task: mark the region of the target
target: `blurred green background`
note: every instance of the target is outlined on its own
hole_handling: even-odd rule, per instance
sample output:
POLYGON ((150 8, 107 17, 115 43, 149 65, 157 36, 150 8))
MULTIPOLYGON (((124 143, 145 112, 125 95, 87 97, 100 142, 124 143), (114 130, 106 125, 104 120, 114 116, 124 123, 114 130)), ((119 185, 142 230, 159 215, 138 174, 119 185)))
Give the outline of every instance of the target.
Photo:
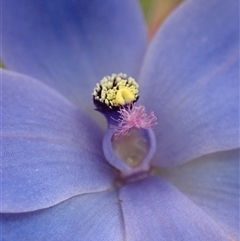
POLYGON ((4 66, 1 60, 0 62, 0 68, 4 68, 4 66))
POLYGON ((148 36, 150 40, 152 38, 159 27, 170 13, 184 0, 139 0, 140 3, 142 7, 145 17, 148 27, 148 36))
POLYGON ((146 17, 151 5, 154 0, 139 0, 140 3, 143 9, 143 11, 145 15, 145 17, 146 17))

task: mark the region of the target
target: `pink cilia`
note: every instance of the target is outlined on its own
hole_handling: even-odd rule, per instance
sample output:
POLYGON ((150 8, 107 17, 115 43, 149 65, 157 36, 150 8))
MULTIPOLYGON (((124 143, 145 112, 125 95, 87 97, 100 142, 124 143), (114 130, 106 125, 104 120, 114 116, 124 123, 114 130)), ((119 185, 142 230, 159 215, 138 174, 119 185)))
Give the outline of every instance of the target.
POLYGON ((120 115, 119 119, 116 121, 119 122, 118 126, 112 126, 114 125, 110 126, 115 129, 115 132, 114 137, 117 138, 127 134, 131 128, 139 128, 148 129, 153 127, 157 125, 157 119, 153 112, 152 112, 148 115, 146 112, 144 105, 136 106, 133 104, 131 104, 126 107, 122 107, 118 112, 120 115))

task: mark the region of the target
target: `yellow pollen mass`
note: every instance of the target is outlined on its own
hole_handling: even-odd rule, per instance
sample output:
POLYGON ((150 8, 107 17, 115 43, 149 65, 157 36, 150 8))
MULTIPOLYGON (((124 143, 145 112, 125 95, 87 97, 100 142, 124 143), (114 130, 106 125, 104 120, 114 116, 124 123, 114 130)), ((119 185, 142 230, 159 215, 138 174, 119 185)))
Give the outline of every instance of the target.
POLYGON ((113 109, 113 108, 136 102, 139 97, 139 89, 137 82, 131 77, 127 77, 127 75, 122 73, 118 74, 113 74, 110 76, 105 76, 96 86, 93 91, 93 99, 94 103, 97 107, 101 109, 104 108, 113 109))
POLYGON ((116 97, 115 101, 117 105, 123 105, 128 104, 135 100, 135 96, 133 92, 131 92, 130 88, 121 88, 121 89, 117 91, 116 97))

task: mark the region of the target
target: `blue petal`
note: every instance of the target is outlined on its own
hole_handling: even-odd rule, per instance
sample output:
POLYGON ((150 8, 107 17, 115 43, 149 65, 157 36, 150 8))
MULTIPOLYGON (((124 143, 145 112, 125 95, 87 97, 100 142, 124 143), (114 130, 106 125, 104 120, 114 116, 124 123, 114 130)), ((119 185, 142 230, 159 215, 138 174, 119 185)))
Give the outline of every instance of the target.
POLYGON ((65 96, 85 110, 93 108, 91 96, 94 85, 104 76, 114 73, 125 72, 129 75, 137 76, 139 70, 146 44, 146 34, 144 20, 137 1, 127 0, 107 0, 103 1, 93 0, 60 0, 56 2, 47 0, 40 1, 36 0, 2 0, 2 28, 0 32, 2 33, 2 59, 7 68, 19 72, 26 74, 44 82, 55 88, 65 96))
POLYGON ((100 191, 109 189, 112 185, 113 181, 113 174, 112 170, 104 160, 101 145, 102 134, 97 127, 95 123, 84 115, 69 102, 48 87, 28 77, 3 70, 2 75, 2 90, 2 152, 3 156, 2 167, 2 178, 1 182, 2 190, 2 212, 20 212, 45 208, 53 205, 78 194, 100 191))
POLYGON ((37 241, 46 241, 66 240, 77 241, 82 240, 91 241, 105 240, 118 241, 122 241, 124 232, 122 216, 118 199, 115 191, 84 195, 80 196, 77 196, 55 206, 47 209, 28 213, 18 214, 3 214, 1 218, 3 227, 3 240, 8 241, 18 240, 19 241, 28 241, 32 240, 37 241))
POLYGON ((150 47, 145 61, 141 79, 142 87, 141 101, 156 113, 159 125, 156 129, 158 143, 158 152, 156 156, 155 164, 159 166, 171 166, 179 164, 209 153, 237 148, 239 147, 239 48, 238 1, 212 0, 194 0, 183 3, 163 25, 157 34, 150 47))
POLYGON ((212 154, 198 159, 176 168, 166 169, 159 170, 159 174, 166 178, 170 181, 207 213, 228 233, 233 236, 237 240, 239 236, 239 203, 240 199, 239 192, 239 150, 225 152, 212 154))
POLYGON ((120 189, 120 197, 122 206, 126 232, 127 241, 134 241, 138 240, 151 241, 156 240, 160 241, 181 240, 209 240, 214 241, 227 240, 222 231, 210 217, 200 209, 191 201, 169 183, 158 177, 150 177, 137 182, 128 183, 120 189))

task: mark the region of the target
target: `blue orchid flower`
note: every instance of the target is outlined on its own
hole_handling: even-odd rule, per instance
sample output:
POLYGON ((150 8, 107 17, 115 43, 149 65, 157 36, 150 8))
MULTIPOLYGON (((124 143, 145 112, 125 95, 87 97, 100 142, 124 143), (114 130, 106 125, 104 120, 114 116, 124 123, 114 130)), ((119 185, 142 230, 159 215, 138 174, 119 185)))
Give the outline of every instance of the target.
POLYGON ((239 78, 238 0, 189 0, 180 5, 163 24, 147 47, 145 24, 138 3, 132 0, 87 0, 34 1, 30 0, 2 0, 2 18, 1 33, 2 59, 8 70, 1 70, 2 80, 2 115, 1 212, 2 240, 20 241, 111 240, 145 241, 152 240, 237 240, 239 236, 239 78), (155 132, 156 140, 149 145, 156 145, 156 152, 150 161, 151 169, 146 169, 144 177, 135 179, 118 181, 119 169, 109 164, 108 149, 103 150, 104 130, 97 125, 99 113, 93 114, 92 89, 103 76, 124 72, 138 80, 140 88, 140 103, 155 113, 159 125, 147 131, 155 132))

